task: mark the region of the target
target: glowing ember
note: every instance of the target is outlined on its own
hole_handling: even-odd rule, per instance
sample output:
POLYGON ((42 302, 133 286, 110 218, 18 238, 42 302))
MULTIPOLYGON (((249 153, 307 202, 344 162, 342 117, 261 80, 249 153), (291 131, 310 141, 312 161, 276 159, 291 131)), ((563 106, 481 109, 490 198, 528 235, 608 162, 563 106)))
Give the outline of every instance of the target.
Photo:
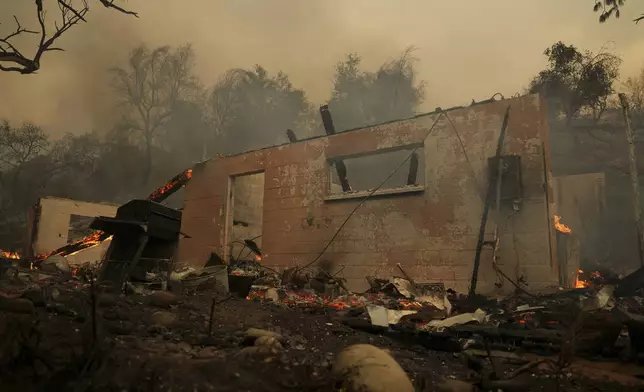
POLYGON ((173 178, 167 183, 161 187, 156 190, 146 199, 155 201, 165 194, 173 191, 185 185, 186 182, 191 179, 193 173, 192 169, 188 169, 173 178))
MULTIPOLYGON (((375 305, 383 305, 397 309, 412 310, 419 310, 428 306, 426 303, 405 299, 394 299, 381 293, 370 295, 346 295, 335 297, 309 293, 304 291, 286 291, 280 290, 280 303, 289 307, 312 307, 331 308, 339 310, 364 307, 370 304, 375 305)), ((254 286, 250 292, 246 299, 251 300, 266 300, 266 287, 254 286)))
POLYGON ((597 282, 602 280, 602 276, 600 272, 599 271, 595 271, 590 273, 589 280, 585 280, 580 277, 584 275, 584 271, 580 269, 579 269, 577 275, 575 279, 575 288, 584 288, 588 287, 593 283, 597 284, 597 282))
POLYGON ((81 248, 76 251, 71 253, 67 253, 66 251, 61 251, 54 254, 61 255, 67 255, 72 254, 84 249, 98 245, 102 242, 101 237, 104 233, 101 231, 97 231, 85 237, 79 241, 77 247, 81 248))
POLYGON ((0 257, 4 258, 13 259, 20 259, 20 254, 16 252, 12 252, 0 250, 0 257))
POLYGON ((259 262, 260 261, 262 261, 262 256, 260 255, 255 255, 255 260, 259 262))
POLYGON ((556 215, 554 215, 554 225, 555 229, 562 233, 572 233, 572 229, 564 224, 560 222, 561 218, 560 216, 556 215))

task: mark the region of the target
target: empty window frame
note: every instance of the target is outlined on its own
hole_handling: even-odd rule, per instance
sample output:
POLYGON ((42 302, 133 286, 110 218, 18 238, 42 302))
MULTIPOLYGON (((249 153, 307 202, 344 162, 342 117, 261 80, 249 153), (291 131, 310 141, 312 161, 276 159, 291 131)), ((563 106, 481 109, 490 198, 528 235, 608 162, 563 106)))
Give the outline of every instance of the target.
POLYGON ((327 200, 361 197, 371 193, 377 188, 373 195, 386 195, 419 192, 424 191, 425 179, 425 158, 423 146, 408 146, 406 147, 392 150, 378 151, 357 156, 341 157, 332 158, 328 160, 329 165, 330 187, 327 200), (340 177, 344 177, 344 181, 340 181, 340 177))

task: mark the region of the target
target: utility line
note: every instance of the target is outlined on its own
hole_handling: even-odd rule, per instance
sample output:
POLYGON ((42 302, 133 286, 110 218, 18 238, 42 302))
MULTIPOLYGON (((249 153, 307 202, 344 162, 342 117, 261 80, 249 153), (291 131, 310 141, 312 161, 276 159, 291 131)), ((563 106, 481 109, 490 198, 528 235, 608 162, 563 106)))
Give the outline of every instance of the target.
MULTIPOLYGON (((360 207, 391 178, 393 177, 416 152, 421 147, 416 147, 411 152, 392 173, 367 195, 362 199, 345 219, 335 233, 315 259, 304 266, 297 269, 305 269, 316 263, 320 259, 336 238, 349 220, 360 207)), ((442 116, 446 112, 441 111, 436 118, 424 137, 423 142, 428 137, 435 127, 442 116)))

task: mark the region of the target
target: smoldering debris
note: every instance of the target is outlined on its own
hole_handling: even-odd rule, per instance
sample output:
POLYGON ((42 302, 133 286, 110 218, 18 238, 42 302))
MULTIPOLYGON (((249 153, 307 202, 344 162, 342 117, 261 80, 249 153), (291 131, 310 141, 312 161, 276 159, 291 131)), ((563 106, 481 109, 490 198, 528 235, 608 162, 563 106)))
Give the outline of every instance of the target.
MULTIPOLYGON (((70 275, 63 269, 46 274, 15 259, 0 280, 0 320, 26 333, 41 335, 39 342, 19 340, 28 346, 2 351, 3 385, 15 385, 19 376, 41 386, 54 382, 71 387, 90 382, 94 385, 126 388, 158 371, 164 381, 157 381, 159 390, 185 390, 216 382, 240 389, 263 384, 263 390, 282 391, 285 385, 319 389, 342 381, 367 385, 381 384, 376 376, 344 377, 336 371, 355 349, 354 344, 368 344, 382 351, 400 379, 408 379, 415 387, 436 388, 456 384, 480 389, 541 386, 570 382, 582 386, 591 384, 576 373, 575 358, 603 356, 603 362, 628 352, 632 361, 637 362, 642 344, 639 331, 644 318, 644 297, 616 297, 612 285, 562 291, 541 297, 511 296, 501 300, 457 295, 438 284, 422 291, 423 283, 412 283, 402 277, 369 280, 376 283, 367 294, 319 291, 309 285, 317 274, 288 281, 254 263, 234 266, 210 266, 199 270, 176 265, 169 276, 182 284, 183 290, 171 292, 139 282, 128 282, 142 289, 121 291, 117 286, 99 284, 100 264, 72 268, 70 275), (244 276, 252 280, 248 294, 232 293, 231 277, 244 276), (571 350, 575 353, 561 371, 553 370, 560 357, 571 350), (29 363, 43 361, 48 365, 36 365, 38 376, 36 380, 32 366, 21 365, 20 359, 29 363), (206 363, 222 371, 202 373, 199 369, 206 363), (149 370, 115 367, 124 361, 149 370), (73 355, 55 356, 62 350, 75 350, 73 355), (91 364, 76 370, 71 361, 91 364), (229 289, 221 282, 227 277, 229 289)), ((621 375, 621 382, 642 383, 634 377, 621 375)))

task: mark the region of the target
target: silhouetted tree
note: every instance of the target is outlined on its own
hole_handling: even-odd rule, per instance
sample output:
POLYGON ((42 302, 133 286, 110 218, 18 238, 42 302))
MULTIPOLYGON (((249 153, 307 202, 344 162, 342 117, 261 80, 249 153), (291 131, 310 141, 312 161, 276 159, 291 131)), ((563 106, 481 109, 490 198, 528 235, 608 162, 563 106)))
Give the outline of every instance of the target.
POLYGON ((284 135, 285 129, 294 129, 298 135, 310 135, 313 111, 304 91, 294 87, 286 74, 280 72, 275 76, 270 76, 264 68, 259 65, 250 70, 240 69, 229 70, 209 91, 206 107, 206 119, 210 130, 209 143, 217 152, 230 153, 265 147, 287 141, 284 135))
POLYGON ((399 58, 385 63, 375 72, 364 71, 359 67, 362 59, 358 54, 349 54, 344 61, 337 63, 333 89, 329 105, 336 127, 340 131, 413 116, 424 99, 424 81, 418 81, 416 71, 414 67, 416 60, 413 56, 414 49, 410 47, 404 51, 399 58))
POLYGON ((93 172, 94 164, 100 153, 98 139, 93 135, 67 136, 57 142, 51 142, 44 131, 39 127, 31 124, 15 127, 4 121, 0 126, 0 243, 1 247, 15 248, 23 245, 25 226, 29 209, 41 197, 47 195, 67 197, 79 197, 79 190, 85 190, 87 185, 86 181, 93 172))
POLYGON ((153 160, 152 151, 158 131, 167 123, 176 109, 179 102, 183 100, 189 100, 198 88, 197 80, 193 74, 194 54, 190 45, 186 45, 175 49, 165 46, 150 50, 146 46, 141 46, 132 51, 126 68, 117 68, 112 70, 114 77, 114 88, 120 96, 125 107, 129 109, 125 123, 142 136, 146 154, 146 161, 145 182, 149 181, 152 170, 153 160))
MULTIPOLYGON (((600 13, 599 20, 600 23, 603 23, 612 17, 620 18, 620 8, 625 5, 626 0, 594 0, 594 5, 593 10, 600 13)), ((633 20, 636 23, 643 19, 644 19, 644 15, 641 15, 633 20)))
POLYGON ((620 58, 602 50, 597 54, 587 51, 582 53, 573 45, 567 45, 561 42, 557 42, 543 52, 548 59, 548 67, 542 71, 530 82, 530 93, 540 92, 557 104, 557 108, 565 115, 568 124, 584 109, 590 110, 596 120, 600 117, 606 107, 609 96, 614 92, 613 85, 619 74, 620 58))
MULTIPOLYGON (((39 70, 42 56, 49 51, 61 51, 64 49, 54 46, 59 37, 75 25, 82 21, 86 21, 85 17, 89 11, 89 0, 55 0, 59 11, 59 18, 52 23, 46 17, 47 11, 45 4, 52 4, 41 0, 36 0, 34 9, 39 27, 35 30, 24 27, 17 18, 13 17, 16 26, 14 30, 0 37, 0 71, 15 72, 23 74, 32 74, 39 70), (34 55, 27 55, 24 49, 19 49, 14 40, 19 36, 30 34, 40 37, 34 55), (51 31, 52 24, 55 29, 51 31)), ((115 3, 115 0, 96 0, 96 3, 123 13, 138 16, 135 12, 129 11, 115 3)))

